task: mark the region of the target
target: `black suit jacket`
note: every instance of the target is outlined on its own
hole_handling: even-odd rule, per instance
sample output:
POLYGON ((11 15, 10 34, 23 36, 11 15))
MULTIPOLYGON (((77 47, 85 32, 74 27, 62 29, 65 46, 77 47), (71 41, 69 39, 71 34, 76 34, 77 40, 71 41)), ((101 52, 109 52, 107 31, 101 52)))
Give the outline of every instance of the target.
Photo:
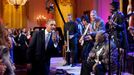
POLYGON ((37 31, 39 32, 34 32, 32 39, 30 43, 27 51, 27 55, 28 63, 34 63, 38 62, 36 63, 43 62, 50 61, 50 58, 52 54, 52 50, 56 50, 54 46, 54 44, 52 40, 52 37, 50 37, 50 39, 48 43, 47 49, 45 49, 45 31, 37 31))

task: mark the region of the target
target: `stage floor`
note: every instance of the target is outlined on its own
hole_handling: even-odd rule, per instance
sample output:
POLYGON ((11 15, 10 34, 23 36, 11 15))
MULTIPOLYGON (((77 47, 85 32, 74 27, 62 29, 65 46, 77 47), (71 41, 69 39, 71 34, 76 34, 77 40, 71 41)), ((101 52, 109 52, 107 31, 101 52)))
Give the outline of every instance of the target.
MULTIPOLYGON (((71 65, 67 66, 62 66, 67 62, 62 58, 64 57, 55 57, 51 58, 50 72, 50 74, 48 75, 68 75, 66 74, 56 74, 56 70, 60 69, 61 71, 61 69, 67 72, 68 74, 73 75, 80 75, 81 65, 81 63, 77 64, 77 66, 73 67, 69 66, 71 65)), ((16 68, 15 73, 16 71, 16 75, 28 75, 28 71, 27 70, 26 65, 17 65, 16 68)), ((127 72, 120 74, 123 75, 134 75, 134 74, 129 74, 132 72, 127 73, 127 72)), ((129 70, 132 70, 130 67, 129 70)), ((131 66, 130 63, 129 65, 131 66)))
POLYGON ((55 72, 57 69, 61 69, 65 70, 68 74, 79 75, 80 75, 81 64, 77 64, 75 67, 71 67, 71 65, 66 66, 62 66, 67 62, 62 58, 64 57, 53 57, 55 58, 51 58, 51 63, 50 68, 51 72, 55 72))
MULTIPOLYGON (((51 59, 51 63, 50 68, 51 72, 50 70, 51 74, 49 75, 55 75, 57 69, 61 69, 65 70, 68 74, 73 75, 80 75, 81 66, 81 62, 80 64, 76 64, 78 65, 74 67, 69 66, 71 65, 67 66, 63 66, 66 62, 63 57, 54 57, 52 58, 51 59)), ((134 74, 126 73, 127 72, 120 74, 122 75, 134 75, 134 74)))

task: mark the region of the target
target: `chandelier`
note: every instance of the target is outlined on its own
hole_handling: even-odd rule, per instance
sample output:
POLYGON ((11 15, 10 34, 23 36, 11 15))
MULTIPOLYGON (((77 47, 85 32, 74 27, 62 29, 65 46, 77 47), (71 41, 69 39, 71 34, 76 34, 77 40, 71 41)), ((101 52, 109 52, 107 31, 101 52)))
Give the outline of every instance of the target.
POLYGON ((37 24, 41 26, 43 26, 43 25, 46 21, 46 17, 44 15, 40 15, 36 17, 37 24))
POLYGON ((7 0, 9 4, 14 5, 16 9, 20 6, 25 5, 25 3, 28 1, 26 0, 7 0))

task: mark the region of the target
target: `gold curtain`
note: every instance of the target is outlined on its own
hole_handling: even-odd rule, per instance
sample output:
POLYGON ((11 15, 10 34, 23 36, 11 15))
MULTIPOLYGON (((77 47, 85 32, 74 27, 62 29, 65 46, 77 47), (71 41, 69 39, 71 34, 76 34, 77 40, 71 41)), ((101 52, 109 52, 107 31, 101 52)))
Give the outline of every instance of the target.
POLYGON ((5 0, 3 0, 3 21, 6 26, 6 27, 11 28, 21 28, 26 27, 26 18, 25 7, 23 6, 19 6, 16 10, 15 6, 8 4, 9 3, 5 0))
POLYGON ((123 0, 119 0, 120 4, 120 11, 124 12, 123 11, 123 0))

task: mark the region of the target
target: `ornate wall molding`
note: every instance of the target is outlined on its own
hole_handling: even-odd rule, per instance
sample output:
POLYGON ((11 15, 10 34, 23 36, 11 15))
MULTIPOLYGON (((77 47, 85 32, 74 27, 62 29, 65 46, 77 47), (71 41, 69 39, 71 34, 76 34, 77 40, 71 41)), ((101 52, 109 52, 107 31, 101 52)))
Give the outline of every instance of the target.
POLYGON ((70 0, 59 0, 61 5, 65 6, 70 5, 72 5, 72 1, 70 0))
POLYGON ((5 27, 12 28, 22 28, 26 27, 27 23, 26 25, 26 19, 27 19, 26 15, 26 11, 24 6, 19 6, 18 10, 17 8, 16 10, 14 6, 9 4, 6 0, 3 0, 3 6, 2 4, 3 9, 2 13, 3 13, 2 17, 3 15, 3 23, 7 26, 5 27))

